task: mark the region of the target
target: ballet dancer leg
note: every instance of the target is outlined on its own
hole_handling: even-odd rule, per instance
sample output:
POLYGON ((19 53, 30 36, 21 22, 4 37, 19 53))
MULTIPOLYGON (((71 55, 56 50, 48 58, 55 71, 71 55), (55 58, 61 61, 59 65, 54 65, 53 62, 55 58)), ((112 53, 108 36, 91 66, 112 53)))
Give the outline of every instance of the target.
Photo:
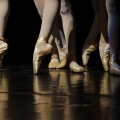
POLYGON ((50 43, 53 47, 51 54, 51 59, 49 63, 48 68, 56 68, 59 64, 59 56, 56 44, 55 45, 55 41, 52 35, 51 35, 49 39, 49 45, 50 43))
POLYGON ((113 74, 120 75, 120 67, 118 63, 119 45, 120 47, 120 33, 119 35, 120 29, 120 8, 119 10, 120 6, 120 1, 118 0, 106 0, 106 3, 108 15, 108 33, 110 48, 110 54, 109 69, 111 74, 113 74))
POLYGON ((0 72, 2 69, 2 64, 3 58, 5 53, 8 48, 8 45, 6 39, 4 39, 4 34, 6 26, 9 13, 10 8, 9 7, 9 0, 0 0, 0 72))
POLYGON ((106 0, 99 0, 100 6, 100 23, 101 35, 100 39, 99 46, 100 55, 104 70, 107 71, 108 71, 109 65, 109 59, 110 51, 109 44, 108 35, 107 28, 108 22, 108 18, 106 6, 106 0))
POLYGON ((68 52, 66 45, 66 41, 64 35, 62 26, 62 22, 61 17, 60 17, 57 22, 57 23, 54 27, 52 33, 53 38, 54 36, 55 43, 56 43, 59 54, 60 64, 55 68, 62 68, 66 65, 67 61, 67 55, 68 57, 67 50, 68 52))
POLYGON ((48 45, 48 40, 51 34, 51 32, 54 26, 60 15, 60 6, 61 0, 45 0, 44 10, 42 22, 41 29, 38 40, 37 40, 34 51, 33 58, 33 73, 36 74, 38 73, 41 67, 41 64, 44 57, 52 51, 52 47, 49 43, 48 45))
POLYGON ((93 7, 95 12, 95 15, 93 23, 90 31, 89 34, 86 39, 84 45, 82 53, 83 55, 82 54, 83 65, 86 66, 87 66, 89 58, 91 53, 94 52, 99 46, 100 55, 103 66, 105 71, 108 71, 109 54, 109 46, 108 42, 107 25, 108 20, 107 13, 105 4, 105 0, 92 0, 93 7), (98 45, 99 36, 100 34, 100 41, 98 45))
POLYGON ((61 3, 61 9, 60 11, 63 23, 63 27, 65 35, 66 41, 67 41, 68 51, 68 63, 71 71, 76 72, 84 72, 84 67, 78 65, 76 61, 77 61, 76 58, 76 41, 75 43, 76 37, 76 29, 75 22, 72 9, 71 2, 70 0, 62 0, 61 3))
POLYGON ((95 51, 95 50, 99 48, 99 43, 100 29, 100 7, 99 0, 92 0, 92 4, 95 12, 95 15, 92 26, 88 35, 85 41, 82 52, 82 56, 83 66, 84 66, 86 67, 88 63, 90 56, 91 53, 95 51))
MULTIPOLYGON (((50 42, 49 42, 53 47, 53 49, 51 53, 51 60, 48 67, 51 68, 56 68, 58 66, 59 66, 58 68, 62 68, 66 65, 67 59, 67 54, 66 50, 67 52, 66 43, 63 35, 63 37, 60 37, 60 33, 63 34, 64 34, 63 32, 61 18, 59 18, 59 19, 55 25, 53 29, 52 34, 49 39, 50 42), (60 62, 59 64, 59 60, 60 58, 60 62), (58 54, 59 52, 59 56, 58 54)), ((34 0, 35 5, 42 20, 43 15, 44 5, 45 0, 34 0)))

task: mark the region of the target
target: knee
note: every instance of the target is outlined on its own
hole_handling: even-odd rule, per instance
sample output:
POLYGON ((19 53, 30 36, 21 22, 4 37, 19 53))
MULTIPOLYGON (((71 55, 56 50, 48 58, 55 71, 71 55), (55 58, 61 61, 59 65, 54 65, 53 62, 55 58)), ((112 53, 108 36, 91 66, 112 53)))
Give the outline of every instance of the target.
POLYGON ((107 7, 108 13, 111 13, 112 14, 117 12, 117 4, 116 0, 109 0, 108 4, 107 2, 107 7))
POLYGON ((70 10, 71 9, 69 4, 68 4, 66 0, 61 0, 61 9, 60 10, 61 14, 67 14, 70 10))

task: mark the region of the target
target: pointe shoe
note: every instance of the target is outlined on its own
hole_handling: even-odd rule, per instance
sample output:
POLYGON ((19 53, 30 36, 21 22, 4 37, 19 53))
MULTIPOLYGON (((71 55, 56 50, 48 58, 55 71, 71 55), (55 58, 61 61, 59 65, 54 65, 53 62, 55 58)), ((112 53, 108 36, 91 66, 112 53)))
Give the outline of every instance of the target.
POLYGON ((61 60, 59 64, 56 68, 64 68, 65 67, 67 63, 68 53, 66 53, 66 54, 61 60))
POLYGON ((120 65, 119 67, 117 60, 118 62, 117 57, 119 57, 115 54, 110 54, 109 68, 109 70, 111 74, 120 75, 120 65))
POLYGON ((70 69, 72 72, 79 73, 83 73, 85 71, 84 68, 85 67, 79 66, 71 66, 70 69))
POLYGON ((6 43, 6 39, 5 39, 2 37, 0 37, 0 71, 2 71, 2 64, 3 58, 8 48, 8 44, 6 43))
POLYGON ((109 44, 105 42, 105 40, 103 36, 101 35, 99 46, 100 55, 101 59, 103 65, 104 71, 108 71, 109 67, 109 63, 110 49, 109 44))
POLYGON ((53 69, 54 69, 61 63, 57 62, 50 62, 48 68, 53 69))
POLYGON ((78 65, 76 62, 72 61, 70 64, 70 71, 77 73, 83 73, 85 71, 84 67, 78 65))
POLYGON ((39 37, 35 46, 33 57, 33 74, 38 74, 38 73, 40 70, 42 62, 45 56, 49 54, 52 50, 52 46, 51 45, 47 43, 47 38, 41 37, 39 37))
POLYGON ((55 69, 59 64, 59 60, 58 55, 55 54, 54 56, 53 54, 50 62, 48 66, 48 68, 49 68, 52 69, 50 68, 55 69))
POLYGON ((84 52, 82 55, 82 58, 83 66, 87 66, 90 56, 90 54, 96 50, 96 48, 97 50, 99 46, 99 42, 97 41, 96 41, 88 47, 84 52))

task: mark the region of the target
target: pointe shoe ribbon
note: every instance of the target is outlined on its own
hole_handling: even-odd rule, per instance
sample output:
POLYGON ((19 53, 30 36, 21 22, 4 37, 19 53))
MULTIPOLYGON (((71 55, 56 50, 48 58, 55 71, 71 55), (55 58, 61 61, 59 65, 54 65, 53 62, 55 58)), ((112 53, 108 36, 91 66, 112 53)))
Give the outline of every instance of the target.
POLYGON ((104 70, 107 71, 108 71, 109 67, 109 59, 110 53, 110 49, 109 42, 108 44, 102 34, 101 35, 99 45, 99 50, 101 59, 103 66, 104 70))
POLYGON ((60 60, 60 64, 55 68, 64 68, 66 66, 68 57, 68 51, 65 56, 60 60))
POLYGON ((52 50, 52 46, 51 45, 47 43, 48 38, 40 37, 39 37, 36 43, 33 56, 33 74, 38 74, 38 73, 40 70, 42 62, 45 56, 49 54, 52 50))

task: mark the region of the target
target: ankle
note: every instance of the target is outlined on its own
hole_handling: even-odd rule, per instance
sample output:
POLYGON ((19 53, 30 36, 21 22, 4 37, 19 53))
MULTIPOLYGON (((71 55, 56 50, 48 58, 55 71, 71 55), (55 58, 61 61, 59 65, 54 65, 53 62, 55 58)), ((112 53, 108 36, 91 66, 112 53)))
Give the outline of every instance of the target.
POLYGON ((70 67, 75 66, 79 66, 76 61, 71 61, 69 64, 70 67))
POLYGON ((37 40, 36 44, 45 43, 49 42, 48 41, 48 38, 44 37, 40 37, 40 35, 37 40))
POLYGON ((59 56, 61 61, 64 57, 64 56, 68 55, 68 49, 67 48, 62 48, 59 52, 59 56))
POLYGON ((51 56, 51 62, 59 62, 59 56, 56 54, 55 54, 51 56))
POLYGON ((2 37, 0 37, 0 41, 3 41, 5 39, 2 37))
POLYGON ((110 54, 110 59, 109 64, 110 68, 115 68, 119 67, 118 58, 118 54, 110 54))
POLYGON ((110 52, 110 61, 113 62, 117 62, 118 58, 118 54, 111 54, 110 52))
POLYGON ((75 62, 77 63, 77 59, 75 57, 71 58, 68 56, 68 64, 69 64, 74 61, 75 62))

